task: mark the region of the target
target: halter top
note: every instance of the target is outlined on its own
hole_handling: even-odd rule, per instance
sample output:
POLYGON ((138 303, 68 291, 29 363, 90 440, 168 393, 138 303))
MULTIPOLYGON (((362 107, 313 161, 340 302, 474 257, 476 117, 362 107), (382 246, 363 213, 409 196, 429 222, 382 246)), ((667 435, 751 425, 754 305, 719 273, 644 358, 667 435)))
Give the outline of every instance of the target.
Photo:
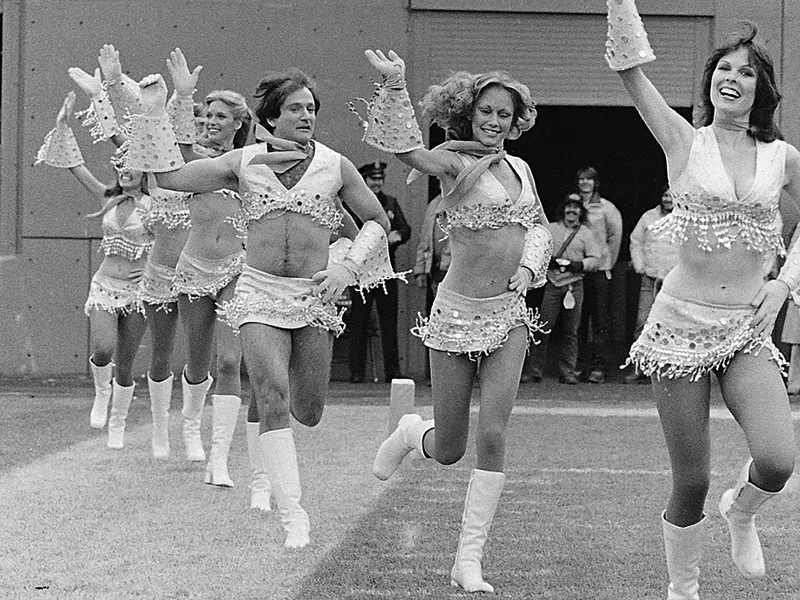
POLYGON ((696 130, 687 166, 670 188, 673 195, 673 212, 651 226, 651 231, 660 236, 671 236, 673 241, 686 242, 693 235, 700 249, 711 251, 724 247, 729 249, 735 241, 740 240, 747 249, 760 253, 775 251, 780 257, 786 253, 778 222, 779 200, 785 181, 786 143, 779 140, 768 143, 756 141, 756 172, 752 187, 742 198, 737 197, 734 183, 723 164, 716 136, 710 125, 696 130))
POLYGON ((117 218, 118 205, 114 206, 103 215, 102 224, 103 237, 99 250, 107 256, 118 255, 130 260, 138 260, 148 253, 153 246, 154 236, 152 232, 145 223, 147 213, 151 203, 149 196, 144 196, 142 200, 144 208, 137 205, 128 217, 124 224, 120 225, 117 218))
POLYGON ((248 223, 274 212, 282 213, 288 211, 308 216, 321 226, 333 231, 338 229, 342 222, 342 214, 336 205, 335 199, 342 186, 341 163, 341 155, 320 143, 315 141, 315 154, 307 170, 292 189, 287 189, 280 181, 268 164, 250 163, 255 156, 267 152, 266 144, 262 143, 244 147, 239 172, 239 190, 241 197, 242 208, 237 216, 231 220, 239 233, 246 234, 248 223))
MULTIPOLYGON (((507 156, 506 159, 521 181, 522 189, 518 198, 513 202, 506 190, 497 178, 487 168, 472 186, 468 188, 455 205, 447 208, 438 214, 439 225, 446 235, 450 236, 452 231, 459 228, 465 228, 475 231, 483 229, 498 229, 511 224, 518 224, 528 230, 540 223, 540 214, 537 202, 523 160, 517 157, 507 156)), ((468 154, 457 152, 466 169, 470 168, 478 162, 479 158, 468 154)))

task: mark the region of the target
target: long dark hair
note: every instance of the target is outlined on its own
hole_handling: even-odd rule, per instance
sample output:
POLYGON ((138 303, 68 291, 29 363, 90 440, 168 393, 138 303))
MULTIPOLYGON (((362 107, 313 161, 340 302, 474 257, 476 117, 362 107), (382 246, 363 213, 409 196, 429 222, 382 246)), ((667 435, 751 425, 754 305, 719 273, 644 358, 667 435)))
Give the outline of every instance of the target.
POLYGON ((695 126, 700 127, 710 125, 713 121, 715 109, 711 101, 711 80, 719 62, 723 57, 741 48, 747 48, 750 64, 755 68, 757 79, 753 106, 750 114, 748 134, 758 140, 767 143, 783 137, 774 119, 775 112, 782 97, 777 85, 772 58, 766 49, 754 39, 757 33, 756 25, 748 21, 742 21, 741 30, 732 34, 727 42, 712 52, 704 68, 701 89, 701 100, 694 117, 695 126))

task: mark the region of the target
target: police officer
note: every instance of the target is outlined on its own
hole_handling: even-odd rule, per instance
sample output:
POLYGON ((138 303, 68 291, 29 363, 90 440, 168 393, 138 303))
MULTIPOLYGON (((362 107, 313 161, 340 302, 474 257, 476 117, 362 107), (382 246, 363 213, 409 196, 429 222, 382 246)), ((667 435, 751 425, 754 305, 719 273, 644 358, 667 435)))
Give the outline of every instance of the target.
MULTIPOLYGON (((364 382, 369 321, 373 303, 376 302, 381 334, 385 381, 389 382, 394 378, 402 377, 399 367, 397 328, 398 324, 398 283, 396 278, 385 282, 386 293, 379 287, 367 293, 364 301, 355 289, 351 289, 352 305, 348 321, 348 328, 351 335, 349 353, 350 381, 356 383, 364 382)), ((377 161, 361 166, 359 170, 367 185, 375 194, 385 211, 390 221, 390 231, 388 235, 389 253, 392 267, 396 272, 395 254, 397 247, 409 240, 411 232, 396 198, 385 194, 382 190, 385 178, 386 163, 377 161)), ((356 223, 360 228, 361 224, 356 218, 356 223)))

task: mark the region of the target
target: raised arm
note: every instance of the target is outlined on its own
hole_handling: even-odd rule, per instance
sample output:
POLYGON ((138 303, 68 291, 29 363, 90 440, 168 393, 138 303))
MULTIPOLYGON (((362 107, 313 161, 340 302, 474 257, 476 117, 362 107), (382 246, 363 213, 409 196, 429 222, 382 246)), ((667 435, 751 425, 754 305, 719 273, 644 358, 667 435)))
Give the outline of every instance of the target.
POLYGON ((680 172, 686 164, 693 137, 693 127, 667 104, 663 97, 643 72, 639 66, 655 59, 634 0, 607 0, 608 14, 608 32, 606 46, 606 59, 610 67, 619 73, 627 92, 644 121, 664 151, 670 164, 670 168, 680 172))
POLYGON ((454 179, 463 167, 455 155, 449 152, 434 152, 423 147, 421 131, 415 117, 415 113, 406 88, 405 73, 405 64, 402 58, 393 51, 389 51, 387 56, 381 51, 366 50, 365 54, 369 62, 382 76, 383 82, 371 104, 364 138, 365 142, 381 150, 395 154, 403 163, 426 174, 446 179, 454 179))

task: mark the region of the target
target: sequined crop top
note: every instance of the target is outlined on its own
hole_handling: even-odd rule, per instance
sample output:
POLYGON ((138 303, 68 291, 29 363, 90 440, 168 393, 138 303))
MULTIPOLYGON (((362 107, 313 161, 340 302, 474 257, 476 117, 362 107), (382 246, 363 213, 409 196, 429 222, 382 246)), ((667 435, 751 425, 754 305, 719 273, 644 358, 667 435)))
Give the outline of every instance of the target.
POLYGON ((154 236, 152 232, 145 223, 146 217, 150 203, 150 199, 147 195, 142 198, 143 207, 136 206, 122 226, 118 222, 117 213, 119 205, 114 206, 103 215, 102 224, 103 237, 99 250, 107 256, 118 255, 130 260, 138 260, 147 254, 153 246, 154 236))
POLYGON ((673 195, 673 212, 650 227, 651 231, 660 236, 670 236, 673 241, 684 243, 693 236, 700 248, 707 251, 731 247, 734 241, 740 241, 749 250, 761 253, 773 251, 783 256, 785 251, 780 228, 777 224, 780 195, 785 182, 786 143, 779 140, 770 143, 756 142, 756 172, 752 188, 741 198, 737 197, 733 181, 725 170, 713 128, 709 126, 696 130, 687 166, 670 188, 673 195))
POLYGON ((266 144, 262 143, 244 147, 239 172, 239 191, 241 196, 242 208, 237 216, 231 220, 239 233, 245 234, 249 222, 274 212, 282 213, 288 211, 309 216, 314 222, 333 231, 338 229, 342 222, 342 214, 336 205, 335 198, 342 186, 341 163, 341 155, 318 142, 315 142, 315 154, 308 168, 296 185, 289 190, 281 183, 268 164, 250 164, 256 155, 266 152, 266 144))
POLYGON ((167 229, 171 230, 179 228, 186 229, 190 227, 190 217, 188 201, 191 194, 150 187, 151 209, 144 216, 144 222, 147 227, 152 228, 159 223, 163 224, 167 229))
MULTIPOLYGON (((446 235, 450 236, 453 229, 466 228, 476 231, 482 229, 499 229, 510 224, 518 224, 528 230, 541 222, 539 208, 523 160, 517 157, 507 156, 508 162, 519 177, 522 184, 522 190, 516 202, 512 202, 500 181, 488 169, 483 172, 472 187, 468 189, 455 205, 448 208, 438 214, 439 225, 446 235)), ((467 169, 479 161, 478 157, 458 152, 458 154, 467 169)))

